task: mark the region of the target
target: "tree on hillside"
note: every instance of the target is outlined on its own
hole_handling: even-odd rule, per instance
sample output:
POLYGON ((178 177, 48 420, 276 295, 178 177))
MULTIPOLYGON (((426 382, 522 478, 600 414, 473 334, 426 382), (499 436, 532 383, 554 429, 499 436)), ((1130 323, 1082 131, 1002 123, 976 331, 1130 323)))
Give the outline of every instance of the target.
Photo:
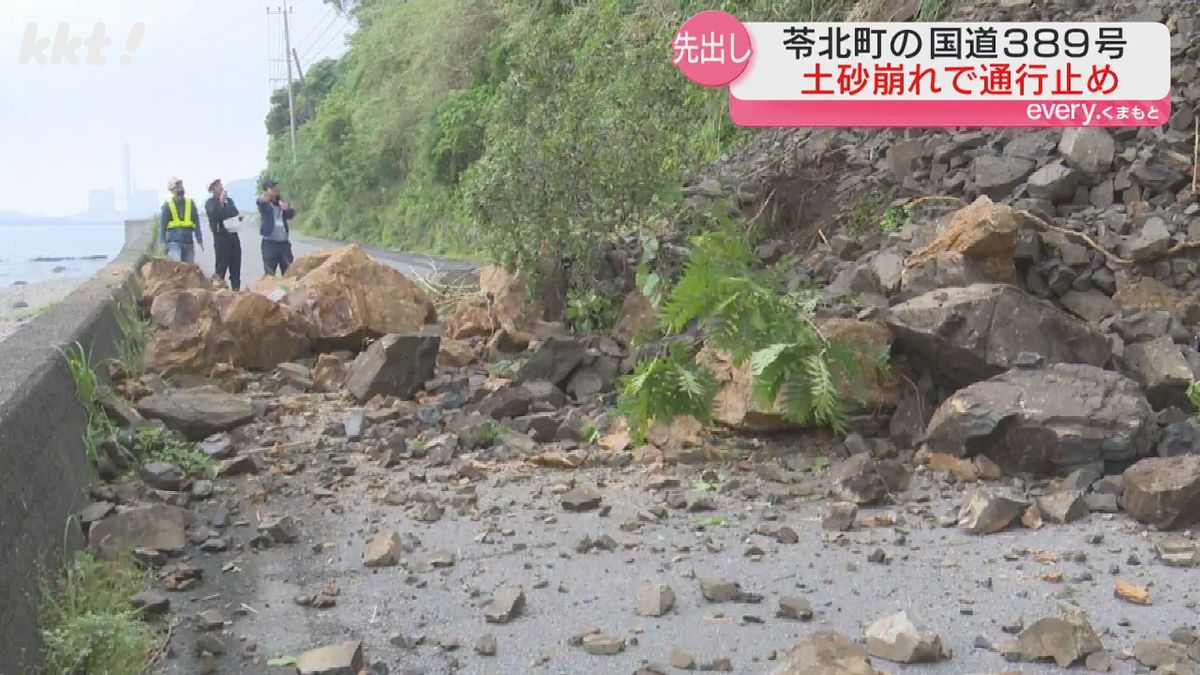
MULTIPOLYGON (((296 110, 297 126, 301 127, 315 117, 318 106, 327 97, 337 80, 338 74, 338 60, 326 58, 313 64, 307 71, 303 82, 297 81, 292 83, 292 91, 296 110)), ((280 87, 272 93, 266 123, 268 134, 273 137, 287 133, 290 119, 286 87, 280 87)))

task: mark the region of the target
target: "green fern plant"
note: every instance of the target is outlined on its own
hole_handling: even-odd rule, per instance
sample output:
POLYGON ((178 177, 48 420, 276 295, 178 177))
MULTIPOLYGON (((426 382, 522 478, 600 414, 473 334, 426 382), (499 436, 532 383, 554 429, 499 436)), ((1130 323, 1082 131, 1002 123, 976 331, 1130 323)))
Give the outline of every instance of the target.
MULTIPOLYGON (((887 354, 866 354, 860 345, 825 338, 812 318, 821 297, 815 288, 786 291, 786 281, 777 269, 756 269, 757 257, 737 230, 726 226, 694 238, 691 255, 680 278, 661 307, 660 318, 665 332, 672 335, 698 324, 706 346, 727 352, 735 368, 750 362, 753 401, 770 410, 778 404, 780 413, 794 423, 827 425, 839 432, 846 432, 846 411, 839 382, 859 383, 858 399, 864 402, 863 373, 887 369, 887 354)), ((677 350, 669 357, 644 362, 623 384, 620 397, 634 437, 652 421, 689 413, 706 422, 711 418, 711 407, 718 385, 711 375, 687 361, 688 356, 677 350)))
POLYGON ((639 361, 633 373, 622 378, 618 409, 627 418, 630 440, 641 445, 653 420, 666 420, 683 415, 692 415, 702 422, 711 422, 714 401, 718 388, 717 380, 710 371, 696 365, 685 343, 669 343, 663 355, 639 361))

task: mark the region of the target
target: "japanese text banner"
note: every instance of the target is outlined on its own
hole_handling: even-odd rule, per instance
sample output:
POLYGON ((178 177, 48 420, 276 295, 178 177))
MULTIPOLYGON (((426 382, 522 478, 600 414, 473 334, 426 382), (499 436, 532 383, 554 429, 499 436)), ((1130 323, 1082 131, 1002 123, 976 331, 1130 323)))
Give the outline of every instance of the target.
POLYGON ((774 23, 729 23, 724 13, 706 12, 692 19, 709 15, 692 34, 687 23, 674 38, 675 63, 693 80, 709 86, 729 85, 731 117, 741 126, 936 126, 994 127, 999 126, 1160 126, 1170 115, 1170 34, 1165 24, 1144 22, 1098 23, 774 23))

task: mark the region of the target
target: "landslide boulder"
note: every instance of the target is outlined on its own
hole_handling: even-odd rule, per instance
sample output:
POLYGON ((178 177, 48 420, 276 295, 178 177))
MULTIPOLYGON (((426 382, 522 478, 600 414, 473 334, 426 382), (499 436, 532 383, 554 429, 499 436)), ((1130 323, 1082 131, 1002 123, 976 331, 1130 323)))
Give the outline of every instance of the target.
MULTIPOLYGON (((773 407, 760 406, 753 398, 753 377, 749 360, 735 367, 728 352, 705 346, 696 357, 696 363, 708 369, 714 374, 719 385, 714 407, 714 420, 732 428, 751 431, 769 431, 796 427, 782 415, 782 389, 773 407)), ((888 327, 880 322, 836 318, 819 321, 817 327, 825 338, 838 343, 858 356, 865 367, 892 345, 892 334, 888 327)), ((857 374, 844 373, 834 364, 835 385, 844 403, 852 409, 860 404, 859 397, 865 394, 865 408, 876 410, 893 410, 900 402, 903 392, 899 375, 877 375, 869 369, 857 374)))
POLYGON ((221 321, 229 331, 236 345, 236 365, 253 370, 269 370, 282 363, 290 361, 307 353, 311 346, 307 334, 310 329, 306 321, 292 310, 276 303, 257 293, 223 291, 216 294, 215 301, 218 308, 221 321))
POLYGON ((179 291, 193 289, 212 290, 211 283, 199 267, 193 264, 173 261, 165 258, 157 258, 146 261, 141 268, 142 302, 145 307, 151 305, 156 297, 172 291, 179 291))
POLYGON ((1156 438, 1156 423, 1153 411, 1136 383, 1123 375, 1087 364, 1057 364, 1038 370, 1015 369, 957 391, 936 410, 925 433, 929 450, 961 457, 985 454, 1007 472, 1028 472, 1039 475, 1064 475, 1079 467, 1134 460, 1152 454, 1156 438))
POLYGON ((101 559, 112 560, 138 549, 147 549, 172 554, 183 553, 187 544, 185 533, 190 521, 189 511, 179 507, 162 504, 129 509, 92 523, 88 532, 88 544, 101 559))
POLYGON ((222 321, 213 293, 203 289, 168 290, 155 298, 151 306, 151 319, 155 329, 147 341, 143 355, 145 370, 166 376, 183 375, 207 376, 217 364, 234 363, 238 355, 238 342, 222 321))
POLYGON ((1048 363, 1079 363, 1103 367, 1110 358, 1110 343, 1102 332, 1083 321, 1010 285, 1004 284, 973 284, 969 286, 932 291, 890 308, 886 320, 904 349, 919 355, 946 377, 961 385, 967 385, 998 374, 1018 364, 1025 353, 1039 356, 1048 363))
POLYGON ((488 338, 498 328, 498 324, 492 314, 491 303, 486 296, 478 294, 464 296, 460 299, 453 312, 446 324, 446 337, 455 340, 463 340, 475 337, 488 338))
POLYGON ((981 195, 976 201, 952 214, 948 224, 929 245, 911 255, 905 262, 905 277, 915 268, 919 268, 942 253, 956 253, 977 264, 980 274, 992 281, 1002 283, 1016 283, 1017 277, 1013 260, 1016 250, 1019 226, 1018 216, 1011 207, 994 203, 986 196, 981 195))
POLYGON ((393 396, 401 398, 409 398, 433 377, 439 351, 440 335, 435 327, 428 327, 420 332, 405 334, 389 334, 373 342, 369 348, 359 356, 351 366, 345 386, 359 401, 364 401, 376 395, 393 396))
POLYGON ((480 292, 461 297, 446 324, 446 337, 453 339, 465 339, 476 337, 489 339, 501 333, 524 338, 526 343, 534 338, 537 326, 544 312, 541 304, 532 299, 527 286, 522 279, 498 266, 489 266, 479 271, 480 292))
POLYGON ((356 244, 329 251, 321 252, 308 259, 302 258, 296 262, 300 272, 311 267, 307 273, 295 279, 284 300, 285 304, 304 315, 313 325, 312 339, 319 349, 359 348, 364 340, 385 335, 419 332, 425 325, 437 322, 436 308, 423 290, 397 270, 373 260, 356 244))
POLYGON ((1166 458, 1156 457, 1141 460, 1124 472, 1122 500, 1125 510, 1139 521, 1155 525, 1163 529, 1185 528, 1200 520, 1200 456, 1193 455, 1166 458))
POLYGON ((140 399, 136 404, 137 411, 146 418, 161 420, 167 427, 180 433, 189 440, 200 441, 214 434, 236 428, 252 421, 255 415, 253 407, 249 400, 226 392, 211 384, 187 389, 170 389, 140 399))

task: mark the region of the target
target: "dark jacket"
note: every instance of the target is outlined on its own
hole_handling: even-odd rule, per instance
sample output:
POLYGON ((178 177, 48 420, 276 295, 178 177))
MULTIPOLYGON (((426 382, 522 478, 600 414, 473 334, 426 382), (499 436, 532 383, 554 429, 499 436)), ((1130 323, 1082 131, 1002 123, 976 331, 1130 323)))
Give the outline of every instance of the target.
MULTIPOLYGON (((260 212, 261 217, 260 221, 260 234, 264 237, 269 237, 275 226, 275 218, 272 203, 259 198, 256 202, 260 212)), ((295 210, 290 208, 282 210, 283 220, 283 225, 286 231, 290 233, 288 222, 295 214, 295 210)))
POLYGON ((191 202, 191 218, 196 227, 188 228, 179 228, 172 230, 168 230, 167 226, 171 219, 171 215, 168 203, 164 202, 161 208, 161 217, 159 227, 159 242, 167 243, 169 236, 174 240, 190 243, 194 240, 203 244, 201 231, 199 227, 199 214, 195 204, 189 197, 182 200, 172 198, 182 219, 185 213, 185 202, 191 202))
POLYGON ((206 203, 206 212, 210 227, 214 235, 230 234, 224 224, 224 220, 236 218, 241 214, 231 197, 226 199, 223 209, 217 197, 213 196, 208 199, 206 203))

